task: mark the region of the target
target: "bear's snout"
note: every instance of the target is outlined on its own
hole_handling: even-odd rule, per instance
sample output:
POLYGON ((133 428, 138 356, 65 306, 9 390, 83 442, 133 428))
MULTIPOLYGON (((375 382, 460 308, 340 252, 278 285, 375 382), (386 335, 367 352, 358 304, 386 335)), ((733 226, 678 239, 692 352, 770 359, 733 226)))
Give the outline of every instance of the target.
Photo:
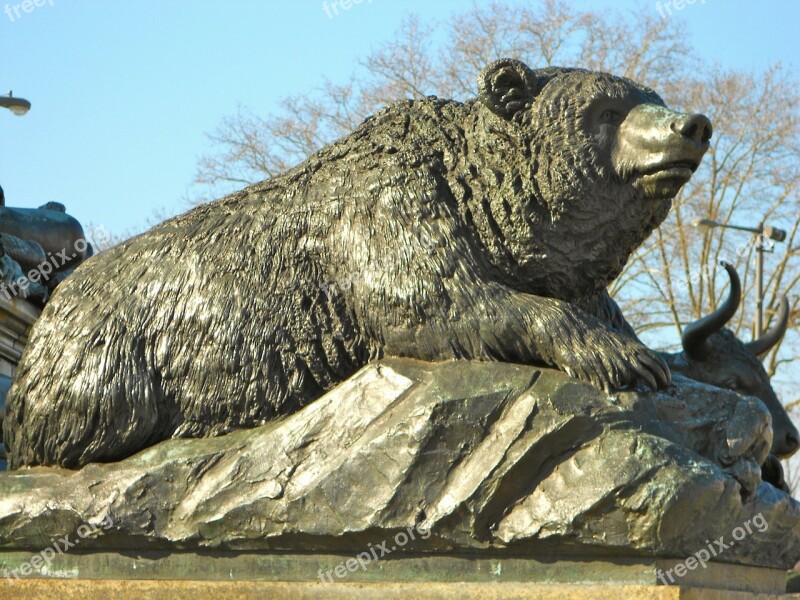
POLYGON ((612 162, 617 175, 636 186, 649 198, 673 198, 696 170, 709 147, 712 130, 711 120, 700 114, 686 114, 677 112, 657 104, 646 103, 635 106, 620 125, 612 151, 612 162))

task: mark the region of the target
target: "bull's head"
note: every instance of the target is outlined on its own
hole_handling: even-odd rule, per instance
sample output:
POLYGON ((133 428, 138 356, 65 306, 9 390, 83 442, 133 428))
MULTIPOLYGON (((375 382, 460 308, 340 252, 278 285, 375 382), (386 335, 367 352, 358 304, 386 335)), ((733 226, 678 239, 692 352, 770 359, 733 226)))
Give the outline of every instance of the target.
POLYGON ((724 325, 732 318, 739 306, 741 298, 741 288, 738 275, 731 265, 722 263, 729 275, 731 282, 729 295, 725 302, 714 312, 690 324, 684 329, 682 337, 683 352, 667 357, 671 368, 694 380, 734 391, 740 394, 754 396, 762 400, 771 413, 773 424, 773 438, 772 453, 783 458, 790 456, 800 447, 800 436, 772 387, 768 375, 759 358, 778 343, 787 329, 789 314, 788 299, 783 298, 777 318, 777 323, 759 338, 749 343, 742 342, 724 325))

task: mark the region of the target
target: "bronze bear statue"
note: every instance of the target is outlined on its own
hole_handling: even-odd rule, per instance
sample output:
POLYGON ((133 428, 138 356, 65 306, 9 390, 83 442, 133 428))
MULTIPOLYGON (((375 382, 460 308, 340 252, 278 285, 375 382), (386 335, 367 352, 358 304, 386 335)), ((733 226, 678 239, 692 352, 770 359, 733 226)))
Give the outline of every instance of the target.
POLYGON ((141 235, 90 259, 59 287, 34 328, 8 399, 4 432, 11 468, 41 464, 77 468, 89 462, 119 460, 169 437, 216 436, 235 429, 257 426, 305 406, 370 361, 389 354, 426 360, 477 359, 552 365, 601 388, 614 389, 641 381, 653 387, 669 384, 669 369, 660 356, 640 343, 606 290, 634 250, 666 216, 679 189, 688 181, 708 147, 712 127, 707 117, 673 112, 653 90, 605 73, 563 68, 532 70, 519 61, 504 58, 480 73, 478 98, 464 103, 434 98, 397 102, 371 117, 349 135, 328 146, 288 172, 171 219, 141 235))

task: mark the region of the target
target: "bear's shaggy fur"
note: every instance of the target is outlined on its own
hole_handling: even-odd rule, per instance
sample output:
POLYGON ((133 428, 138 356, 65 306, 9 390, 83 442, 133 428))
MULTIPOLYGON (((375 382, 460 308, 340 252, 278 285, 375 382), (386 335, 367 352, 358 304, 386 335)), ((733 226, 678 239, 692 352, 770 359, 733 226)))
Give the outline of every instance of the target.
POLYGON ((46 464, 75 468, 92 461, 114 461, 170 437, 216 436, 237 428, 256 426, 308 404, 371 360, 388 354, 430 360, 466 358, 552 364, 596 385, 613 388, 642 379, 652 385, 669 383, 669 372, 659 357, 639 342, 604 289, 622 270, 629 255, 666 216, 675 192, 688 177, 667 186, 654 174, 664 157, 693 142, 697 162, 711 130, 694 140, 664 130, 662 147, 651 149, 653 135, 668 110, 653 91, 608 74, 568 69, 531 70, 515 60, 494 62, 481 74, 479 99, 463 103, 433 98, 395 103, 364 122, 358 129, 286 173, 176 217, 88 261, 58 288, 32 333, 8 400, 4 432, 11 466, 46 464), (641 162, 624 147, 637 144, 642 133, 641 162))

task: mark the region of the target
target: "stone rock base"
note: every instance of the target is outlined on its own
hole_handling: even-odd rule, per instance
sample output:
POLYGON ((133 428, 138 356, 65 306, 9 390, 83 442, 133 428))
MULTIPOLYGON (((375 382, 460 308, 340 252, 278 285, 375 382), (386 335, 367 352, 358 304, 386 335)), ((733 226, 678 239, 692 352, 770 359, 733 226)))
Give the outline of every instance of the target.
POLYGON ((381 557, 434 556, 552 557, 609 561, 614 557, 682 557, 695 573, 698 559, 786 570, 800 560, 800 503, 759 478, 772 438, 767 409, 757 400, 676 377, 673 387, 656 393, 630 389, 610 396, 557 371, 522 365, 457 361, 438 363, 388 359, 368 366, 329 393, 283 420, 213 438, 168 440, 120 462, 88 465, 77 472, 39 466, 0 474, 0 551, 54 551, 54 540, 69 534, 77 552, 224 551, 356 556, 382 545, 381 557))

